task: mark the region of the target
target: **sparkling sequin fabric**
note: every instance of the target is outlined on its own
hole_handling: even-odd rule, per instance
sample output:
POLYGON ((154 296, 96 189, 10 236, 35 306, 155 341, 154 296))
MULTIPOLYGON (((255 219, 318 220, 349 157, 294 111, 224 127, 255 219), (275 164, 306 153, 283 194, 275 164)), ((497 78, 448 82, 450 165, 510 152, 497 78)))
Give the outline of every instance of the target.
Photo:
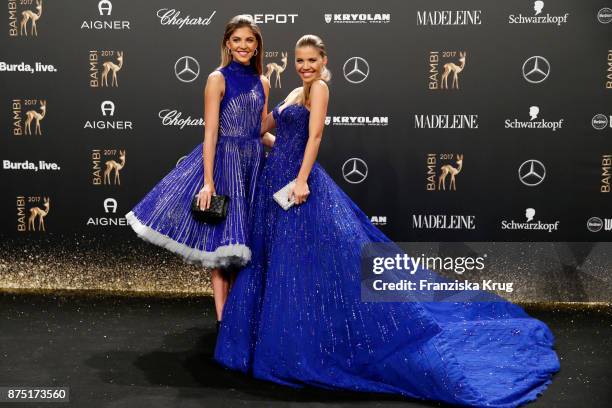
POLYGON ((559 362, 553 348, 554 336, 543 322, 529 317, 523 309, 509 302, 453 303, 414 302, 394 303, 360 302, 360 248, 366 242, 391 242, 334 182, 317 162, 307 179, 311 193, 305 203, 285 211, 272 199, 272 194, 296 176, 300 166, 308 136, 309 111, 301 105, 292 105, 273 112, 277 125, 277 137, 274 148, 266 161, 256 197, 252 244, 253 252, 252 262, 240 272, 225 306, 215 353, 216 360, 226 367, 252 374, 258 378, 294 387, 307 385, 324 388, 372 392, 395 393, 418 399, 436 400, 459 405, 490 407, 514 407, 535 399, 550 383, 552 374, 559 370, 559 362))
POLYGON ((230 196, 227 218, 219 224, 206 224, 193 219, 190 210, 192 197, 202 188, 204 178, 201 142, 135 206, 126 216, 131 226, 141 238, 163 247, 182 256, 186 262, 209 267, 226 267, 232 265, 243 266, 251 259, 251 251, 249 244, 252 207, 256 183, 262 168, 264 151, 260 139, 261 117, 265 96, 259 76, 254 68, 234 61, 220 70, 225 79, 225 93, 220 106, 219 134, 216 148, 213 175, 217 194, 224 194, 230 196))

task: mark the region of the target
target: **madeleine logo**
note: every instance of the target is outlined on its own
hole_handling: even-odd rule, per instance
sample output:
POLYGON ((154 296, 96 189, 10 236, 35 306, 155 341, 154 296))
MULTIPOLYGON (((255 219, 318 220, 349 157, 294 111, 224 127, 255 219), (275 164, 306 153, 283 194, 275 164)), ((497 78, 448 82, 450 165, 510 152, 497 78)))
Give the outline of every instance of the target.
POLYGON ((16 196, 16 203, 17 225, 17 231, 21 232, 34 231, 41 231, 46 232, 45 220, 50 210, 50 197, 30 196, 16 196))
POLYGON ((428 153, 426 160, 426 191, 446 191, 448 183, 448 187, 449 191, 456 191, 456 178, 462 170, 464 154, 444 153, 439 154, 433 153, 428 153))
POLYGON ((46 100, 36 99, 13 99, 11 104, 12 118, 12 122, 11 133, 16 136, 31 135, 33 130, 35 135, 42 135, 41 123, 44 119, 46 115, 46 109, 47 105, 46 100))
POLYGON ((448 80, 451 76, 451 89, 459 89, 459 77, 465 68, 467 51, 430 51, 428 64, 429 66, 429 79, 428 86, 430 90, 449 89, 448 80), (442 63, 445 61, 450 61, 448 62, 442 63))
MULTIPOLYGON (((272 85, 271 76, 275 74, 274 88, 281 88, 281 82, 280 77, 282 73, 283 73, 287 66, 287 52, 281 52, 281 63, 272 62, 266 64, 266 71, 265 75, 272 85)), ((274 57, 278 55, 278 52, 265 52, 266 57, 274 57)))
POLYGON ((120 174, 126 163, 126 151, 119 149, 93 149, 91 154, 92 166, 92 185, 121 185, 120 174), (105 168, 101 168, 103 164, 105 168))
POLYGON ((89 83, 91 88, 108 87, 108 76, 111 75, 111 87, 118 87, 118 72, 122 69, 124 60, 124 55, 123 51, 105 50, 102 51, 92 50, 89 53, 89 83))
POLYGON ((18 1, 8 0, 8 13, 9 19, 8 23, 9 29, 9 37, 16 37, 20 36, 25 37, 37 37, 38 33, 37 28, 37 23, 42 15, 43 9, 43 4, 42 0, 36 0, 36 5, 30 0, 24 0, 18 1), (18 6, 24 6, 22 8, 18 6))

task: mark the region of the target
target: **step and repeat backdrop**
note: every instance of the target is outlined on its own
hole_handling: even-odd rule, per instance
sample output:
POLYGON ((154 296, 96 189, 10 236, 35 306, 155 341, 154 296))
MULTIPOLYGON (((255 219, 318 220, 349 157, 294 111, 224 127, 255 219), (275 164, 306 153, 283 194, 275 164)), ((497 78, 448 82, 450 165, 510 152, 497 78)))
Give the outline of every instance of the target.
POLYGON ((207 278, 155 247, 138 241, 123 216, 203 138, 203 90, 208 74, 219 65, 219 47, 225 23, 236 14, 251 14, 262 29, 264 38, 264 73, 271 81, 270 108, 301 84, 293 66, 295 41, 306 32, 321 36, 328 48, 331 96, 319 161, 342 188, 386 235, 396 241, 577 241, 594 244, 612 238, 612 1, 384 1, 230 2, 115 0, 6 0, 1 24, 6 32, 0 38, 0 130, 0 207, 2 287, 41 286, 92 287, 104 280, 108 286, 162 288, 157 279, 160 274, 188 290, 207 278))

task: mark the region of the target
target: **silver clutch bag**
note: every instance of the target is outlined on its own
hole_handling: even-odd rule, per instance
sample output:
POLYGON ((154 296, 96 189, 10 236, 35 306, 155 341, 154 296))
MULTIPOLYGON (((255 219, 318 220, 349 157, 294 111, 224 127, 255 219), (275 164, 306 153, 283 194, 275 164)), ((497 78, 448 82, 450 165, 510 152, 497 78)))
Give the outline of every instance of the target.
POLYGON ((273 195, 274 200, 285 210, 287 210, 295 204, 294 198, 289 199, 289 195, 293 186, 295 185, 295 179, 290 182, 275 193, 273 195))

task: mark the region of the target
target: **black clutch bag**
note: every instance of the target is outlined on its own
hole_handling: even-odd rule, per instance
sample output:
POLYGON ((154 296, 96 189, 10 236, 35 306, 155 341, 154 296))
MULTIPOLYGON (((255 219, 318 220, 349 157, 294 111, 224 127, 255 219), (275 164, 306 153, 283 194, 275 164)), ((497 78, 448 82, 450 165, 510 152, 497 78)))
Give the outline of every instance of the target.
POLYGON ((210 207, 205 210, 201 210, 197 203, 197 193, 193 198, 191 206, 191 211, 195 219, 207 223, 218 223, 226 218, 229 201, 229 197, 225 195, 215 195, 211 196, 211 200, 210 207))

